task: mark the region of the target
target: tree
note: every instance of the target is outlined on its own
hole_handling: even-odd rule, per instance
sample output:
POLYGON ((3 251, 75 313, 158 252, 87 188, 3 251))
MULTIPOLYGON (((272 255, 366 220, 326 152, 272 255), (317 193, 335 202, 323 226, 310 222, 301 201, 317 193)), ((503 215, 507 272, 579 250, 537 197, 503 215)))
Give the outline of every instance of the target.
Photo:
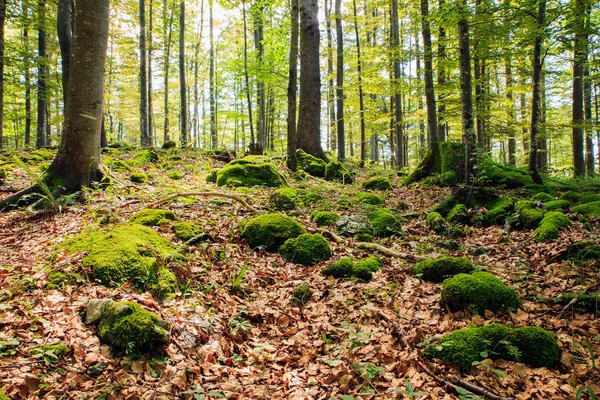
POLYGON ((146 23, 145 0, 139 0, 139 15, 140 25, 139 44, 140 66, 139 72, 140 90, 140 145, 143 147, 151 147, 151 141, 148 122, 148 76, 146 42, 146 23))
POLYGON ((356 0, 353 0, 354 27, 356 40, 357 54, 357 71, 358 81, 359 103, 360 134, 361 141, 360 146, 360 167, 363 168, 365 163, 366 155, 366 144, 365 121, 365 116, 363 88, 362 78, 361 51, 360 39, 358 26, 357 13, 356 0))
POLYGON ((534 42, 532 76, 532 93, 531 116, 530 132, 529 159, 529 170, 533 183, 542 184, 542 179, 538 169, 537 157, 539 142, 539 127, 541 115, 541 74, 543 66, 542 50, 542 46, 544 38, 544 32, 546 12, 546 0, 538 0, 538 7, 536 23, 536 32, 534 42))
POLYGON ((296 94, 297 90, 297 68, 299 31, 298 20, 298 0, 292 0, 291 9, 291 31, 289 59, 289 77, 287 94, 288 98, 287 133, 287 165, 290 170, 296 171, 297 167, 296 152, 297 133, 296 128, 296 117, 297 109, 296 102, 297 98, 296 94))
POLYGON ((336 32, 337 47, 336 52, 336 88, 337 138, 337 148, 338 160, 343 161, 345 158, 345 139, 344 102, 344 65, 343 30, 341 14, 341 0, 335 0, 335 10, 336 32))
POLYGON ((3 146, 4 138, 3 130, 4 120, 4 62, 5 40, 5 27, 6 5, 6 0, 0 0, 0 150, 3 146))
MULTIPOLYGON (((72 193, 101 179, 102 175, 100 164, 100 131, 102 118, 103 102, 104 69, 108 38, 109 0, 77 0, 75 11, 74 37, 67 97, 67 108, 61 143, 55 158, 49 168, 45 178, 47 184, 57 184, 53 191, 53 197, 66 193, 72 193)), ((0 201, 0 209, 5 209, 9 206, 17 203, 24 195, 38 192, 42 189, 36 184, 0 201)))
POLYGON ((46 34, 45 30, 46 16, 46 7, 45 0, 39 0, 38 5, 38 83, 37 87, 38 91, 37 110, 37 125, 36 148, 47 146, 46 135, 48 121, 47 114, 47 92, 46 87, 48 72, 48 62, 46 50, 46 34))
POLYGON ((584 72, 584 67, 586 56, 585 52, 586 46, 584 28, 584 7, 583 0, 574 0, 574 13, 575 33, 573 51, 573 89, 572 94, 573 98, 572 109, 572 139, 573 161, 574 173, 576 177, 585 176, 586 171, 586 167, 584 155, 584 110, 583 106, 584 72))
POLYGON ((180 115, 181 125, 180 140, 181 146, 187 146, 188 142, 188 127, 187 108, 188 110, 187 101, 187 87, 185 73, 185 1, 180 1, 180 20, 179 43, 179 68, 180 90, 180 115))
POLYGON ((70 60, 71 54, 73 35, 72 28, 73 8, 73 4, 72 0, 59 0, 57 11, 57 36, 58 36, 61 53, 62 81, 63 95, 63 106, 66 106, 67 101, 66 101, 68 85, 70 60))
POLYGON ((321 145, 320 128, 321 94, 320 61, 319 44, 320 40, 318 18, 318 0, 299 0, 300 20, 300 96, 297 135, 298 133, 298 148, 319 158, 326 159, 321 145))
POLYGON ((404 155, 405 151, 404 144, 404 139, 401 95, 399 86, 401 77, 400 48, 400 38, 398 20, 398 0, 392 0, 391 25, 391 38, 393 55, 394 85, 394 133, 396 145, 396 166, 399 170, 405 166, 405 159, 404 155))
POLYGON ((209 37, 210 41, 209 60, 209 92, 210 114, 210 125, 211 145, 211 149, 215 150, 218 146, 216 104, 215 60, 214 39, 214 34, 213 5, 213 0, 209 0, 209 37))
POLYGON ((437 114, 435 97, 433 79, 433 53, 431 39, 431 33, 429 19, 429 11, 428 0, 421 0, 421 18, 424 53, 424 81, 427 112, 428 142, 429 146, 438 141, 438 133, 437 114))
POLYGON ((163 138, 163 142, 166 142, 170 140, 169 129, 169 82, 170 62, 170 58, 172 35, 173 13, 173 9, 171 9, 169 18, 167 18, 168 0, 163 0, 163 20, 164 38, 165 38, 163 46, 164 56, 164 117, 163 138))

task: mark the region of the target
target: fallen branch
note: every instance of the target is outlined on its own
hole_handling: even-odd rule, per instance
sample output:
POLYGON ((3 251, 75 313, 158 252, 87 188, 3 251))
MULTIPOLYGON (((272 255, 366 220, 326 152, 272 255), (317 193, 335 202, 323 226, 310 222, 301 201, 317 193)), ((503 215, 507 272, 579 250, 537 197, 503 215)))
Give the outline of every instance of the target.
POLYGON ((224 193, 212 192, 186 192, 172 195, 159 200, 149 206, 153 208, 164 203, 180 197, 221 197, 230 199, 238 202, 244 206, 247 209, 255 213, 260 213, 261 211, 249 205, 246 201, 239 197, 234 195, 224 193))
POLYGON ((357 242, 353 244, 359 248, 379 251, 384 254, 394 257, 401 258, 411 262, 417 262, 425 260, 429 258, 425 257, 407 253, 402 253, 375 243, 363 242, 357 242))
POLYGON ((327 236, 337 243, 345 243, 346 240, 333 232, 320 228, 309 228, 311 227, 307 228, 307 231, 311 233, 319 233, 323 235, 323 236, 327 236))
POLYGON ((450 388, 455 392, 461 394, 457 391, 457 387, 460 387, 476 395, 481 396, 485 399, 496 400, 515 400, 512 398, 495 394, 486 389, 480 387, 468 382, 458 379, 460 378, 455 377, 451 380, 447 380, 439 377, 434 373, 420 360, 418 360, 417 365, 420 369, 435 380, 439 385, 444 387, 448 392, 448 388, 450 388))
MULTIPOLYGON (((578 297, 574 297, 574 298, 570 300, 568 304, 565 305, 557 317, 558 318, 562 318, 563 314, 580 299, 578 297)), ((525 323, 529 323, 531 320, 539 318, 551 312, 553 308, 548 308, 547 310, 539 314, 537 314, 527 319, 525 323)))

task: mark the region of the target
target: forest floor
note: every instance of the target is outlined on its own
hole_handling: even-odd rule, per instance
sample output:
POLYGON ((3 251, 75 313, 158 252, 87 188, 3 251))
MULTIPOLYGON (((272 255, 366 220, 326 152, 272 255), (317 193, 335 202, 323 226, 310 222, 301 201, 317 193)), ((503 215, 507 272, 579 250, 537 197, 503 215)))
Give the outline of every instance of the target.
MULTIPOLYGON (((554 261, 570 242, 599 239, 598 219, 592 221, 592 232, 576 222, 553 243, 536 243, 528 230, 505 233, 501 227, 465 228, 466 236, 455 239, 472 250, 485 247, 486 253, 475 257, 469 250, 449 251, 439 246, 441 238, 425 227, 425 213, 448 194, 448 188, 416 185, 402 188, 399 178, 393 176, 394 190, 381 193, 390 209, 402 200, 421 215, 404 223, 405 237, 377 240, 382 245, 406 253, 426 256, 457 255, 469 257, 515 289, 524 303, 519 310, 479 316, 463 312, 451 314, 440 305, 440 284, 424 282, 412 274, 412 262, 354 247, 352 238, 343 243, 331 242, 334 257, 315 266, 305 267, 286 262, 280 255, 251 249, 240 236, 238 223, 254 215, 238 203, 222 198, 189 198, 164 204, 183 221, 194 221, 203 227, 212 239, 207 243, 188 248, 186 270, 178 272, 180 291, 174 298, 160 302, 126 284, 117 288, 104 288, 82 264, 83 253, 70 254, 57 250, 59 243, 83 230, 97 228, 107 213, 122 221, 159 198, 181 191, 223 191, 244 197, 260 210, 268 210, 271 189, 225 189, 206 183, 206 176, 216 162, 193 151, 160 152, 161 161, 169 161, 171 170, 160 169, 159 163, 136 168, 152 176, 147 183, 131 184, 128 172, 111 171, 118 181, 105 190, 89 190, 85 202, 54 212, 12 211, 0 214, 0 387, 13 399, 172 399, 176 398, 281 399, 384 399, 407 398, 434 399, 479 398, 471 394, 454 395, 450 385, 439 383, 418 364, 424 365, 440 379, 459 379, 505 397, 521 399, 575 399, 578 388, 586 386, 600 395, 600 317, 538 301, 568 292, 579 293, 598 282, 600 271, 597 263, 577 266, 570 261, 554 261), (497 321, 512 326, 538 325, 556 334, 562 353, 560 363, 555 369, 532 368, 520 363, 489 360, 461 374, 455 366, 422 357, 423 344, 435 337, 472 324, 479 326, 497 321), (154 352, 135 354, 114 350, 99 340, 96 327, 82 323, 86 300, 95 298, 136 301, 171 324, 171 341, 154 352), (343 257, 360 258, 370 254, 380 257, 385 267, 368 283, 322 276, 321 269, 343 257), (85 279, 58 290, 46 288, 50 271, 78 271, 85 279), (61 341, 69 346, 69 352, 57 360, 31 352, 37 346, 61 341), (310 284, 312 297, 303 304, 291 303, 293 291, 303 282, 310 284), (239 291, 232 291, 232 280, 244 265, 248 266, 239 291), (166 175, 176 169, 184 176, 176 181, 166 175), (89 366, 104 366, 95 373, 89 366)), ((313 209, 332 209, 345 216, 361 212, 337 205, 339 198, 352 200, 365 176, 359 175, 357 184, 344 186, 313 178, 291 184, 317 193, 325 199, 289 213, 307 227, 317 227, 309 218, 313 209)), ((32 182, 31 173, 15 167, 0 188, 5 195, 32 182)), ((167 223, 155 228, 165 238, 182 247, 167 223)), ((111 155, 126 161, 134 154, 125 152, 111 155)), ((31 168, 39 172, 38 163, 31 168)))

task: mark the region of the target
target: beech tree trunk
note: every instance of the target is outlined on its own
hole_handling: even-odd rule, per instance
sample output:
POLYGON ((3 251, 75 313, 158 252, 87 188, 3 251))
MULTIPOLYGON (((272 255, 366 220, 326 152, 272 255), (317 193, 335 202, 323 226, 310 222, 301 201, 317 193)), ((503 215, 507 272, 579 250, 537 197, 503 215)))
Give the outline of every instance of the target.
POLYGON ((209 38, 210 42, 209 57, 209 90, 210 124, 211 145, 211 149, 215 150, 218 146, 216 107, 216 88, 215 65, 214 36, 213 4, 213 0, 209 0, 209 38))
POLYGON ((529 159, 529 170, 533 183, 541 184, 542 180, 537 163, 537 157, 539 142, 539 124, 541 116, 541 74, 543 65, 542 52, 542 45, 544 37, 543 30, 546 11, 546 0, 538 0, 537 25, 537 32, 534 42, 533 62, 532 85, 531 123, 530 130, 529 159))
POLYGON ((148 88, 146 38, 146 23, 145 0, 139 0, 139 7, 140 29, 139 45, 140 59, 140 67, 139 71, 140 81, 140 143, 141 147, 150 147, 151 145, 148 127, 148 88))
POLYGON ((354 27, 356 40, 357 52, 357 69, 358 81, 359 103, 360 134, 361 141, 360 144, 360 167, 363 168, 365 164, 366 154, 366 141, 364 100, 362 78, 362 67, 360 39, 358 24, 357 13, 356 0, 353 0, 354 27))
POLYGON ((180 1, 180 20, 179 43, 179 70, 180 92, 180 119, 181 123, 180 142, 182 147, 188 145, 188 123, 187 108, 188 110, 187 101, 187 86, 185 74, 185 1, 180 1))
MULTIPOLYGON (((446 83, 446 69, 444 63, 446 59, 446 31, 442 24, 440 24, 438 32, 437 66, 437 80, 438 88, 442 88, 446 83)), ((438 122, 438 141, 445 141, 447 134, 447 124, 445 121, 445 117, 446 107, 444 99, 445 95, 439 93, 438 110, 437 114, 438 122)), ((439 9, 443 11, 444 5, 444 0, 439 0, 439 9)))
POLYGON ((583 97, 583 83, 585 52, 585 47, 584 34, 581 28, 583 24, 584 14, 584 9, 583 0, 574 0, 574 16, 577 20, 575 27, 573 71, 573 82, 572 97, 573 101, 572 108, 572 144, 574 175, 577 177, 585 176, 586 168, 584 154, 584 120, 583 97))
POLYGON ((5 39, 5 27, 6 5, 6 0, 0 0, 0 150, 4 144, 4 134, 3 130, 4 116, 4 61, 5 39))
POLYGON ((73 4, 72 0, 58 0, 57 17, 57 34, 59 42, 61 54, 62 79, 63 97, 63 114, 66 110, 66 102, 69 74, 69 69, 73 36, 72 38, 73 4))
POLYGON ((335 11, 336 33, 337 48, 336 51, 336 89, 337 139, 337 153, 339 162, 345 160, 345 132, 344 109, 344 60, 343 29, 341 15, 341 0, 335 0, 335 11))
POLYGON ((298 19, 299 15, 298 6, 298 0, 292 0, 291 7, 291 30, 290 43, 289 66, 289 76, 287 96, 288 100, 287 133, 287 165, 290 170, 296 171, 297 167, 296 150, 297 137, 296 124, 296 120, 297 108, 296 104, 297 98, 297 78, 298 72, 297 68, 299 40, 299 28, 298 19))
POLYGON ((170 57, 172 33, 173 15, 173 11, 171 8, 170 16, 168 20, 168 27, 167 24, 167 15, 168 1, 164 0, 163 5, 163 17, 165 33, 168 29, 168 34, 165 35, 164 50, 164 120, 163 143, 170 140, 169 129, 170 129, 169 112, 169 83, 170 61, 170 57))
POLYGON ((326 28, 327 38, 327 43, 328 49, 327 53, 328 65, 327 69, 328 73, 328 91, 327 95, 328 103, 329 124, 328 128, 329 136, 328 144, 333 151, 335 151, 337 146, 336 127, 335 96, 335 91, 333 65, 334 64, 333 59, 333 37, 331 19, 331 0, 325 0, 325 7, 326 28))
MULTIPOLYGON (((149 5, 149 18, 147 58, 147 63, 148 73, 147 71, 148 80, 147 97, 148 101, 147 103, 148 109, 147 113, 148 117, 148 133, 150 146, 154 146, 156 143, 156 136, 154 130, 153 107, 153 95, 152 97, 153 85, 152 60, 153 52, 153 4, 154 0, 150 0, 149 5)), ((105 129, 103 129, 103 137, 105 137, 105 129)))
POLYGON ((46 137, 46 133, 48 120, 47 109, 47 90, 46 85, 48 73, 48 63, 46 51, 46 34, 45 30, 46 10, 45 0, 39 0, 38 5, 38 64, 38 77, 37 124, 36 148, 47 146, 46 137))
POLYGON ((421 14, 422 30, 424 53, 424 82, 427 110, 428 144, 430 146, 439 140, 438 135, 437 113, 433 79, 433 53, 431 39, 431 33, 429 19, 429 11, 428 0, 421 0, 421 14))
POLYGON ((506 98, 508 102, 508 122, 509 120, 508 129, 508 165, 512 167, 516 167, 516 151, 515 118, 515 104, 513 90, 512 58, 509 54, 505 58, 506 91, 506 98))
MULTIPOLYGON (((258 114, 257 121, 257 143, 255 143, 255 147, 252 151, 252 154, 260 155, 263 154, 267 147, 267 115, 266 102, 265 83, 260 71, 257 71, 256 82, 256 98, 258 114)), ((262 65, 264 53, 263 39, 264 35, 263 8, 262 6, 254 6, 254 23, 255 27, 254 34, 255 46, 258 65, 262 65)))
POLYGON ((403 124, 402 111, 402 105, 400 89, 401 72, 400 57, 400 38, 398 20, 398 0, 392 0, 391 24, 392 38, 391 38, 394 55, 393 67, 394 71, 394 132, 396 149, 396 166, 399 170, 405 166, 405 157, 403 124))

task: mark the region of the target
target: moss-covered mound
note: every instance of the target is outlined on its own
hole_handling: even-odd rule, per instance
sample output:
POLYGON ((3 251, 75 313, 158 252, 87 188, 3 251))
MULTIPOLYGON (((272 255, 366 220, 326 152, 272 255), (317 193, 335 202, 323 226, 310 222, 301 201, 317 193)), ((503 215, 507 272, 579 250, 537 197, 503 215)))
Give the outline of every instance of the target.
POLYGON ((436 343, 430 344, 425 350, 425 354, 429 357, 442 359, 456 365, 463 371, 468 371, 473 364, 486 358, 501 359, 512 361, 519 361, 534 367, 552 367, 556 365, 559 359, 559 350, 556 339, 553 334, 541 328, 534 326, 530 327, 510 328, 501 324, 491 324, 479 328, 475 327, 464 328, 445 335, 436 343))
POLYGON ((578 205, 572 208, 571 212, 590 216, 600 216, 600 201, 596 201, 592 202, 578 205))
POLYGON ((544 242, 548 240, 553 240, 558 238, 560 229, 567 227, 571 225, 570 221, 567 216, 560 212, 556 211, 552 211, 546 213, 540 224, 536 230, 534 231, 534 235, 539 242, 544 242))
POLYGON ((311 214, 311 218, 317 225, 322 226, 329 226, 333 224, 341 218, 336 212, 330 211, 316 211, 311 214))
POLYGON ((403 233, 400 219, 390 210, 385 208, 379 208, 366 213, 366 215, 369 219, 373 227, 373 234, 378 237, 388 237, 402 235, 403 233))
POLYGON ((255 186, 278 187, 286 184, 275 167, 265 157, 257 158, 254 156, 249 156, 242 159, 235 160, 229 163, 217 171, 216 182, 218 186, 234 186, 251 187, 255 186))
POLYGON ((169 210, 153 209, 143 209, 133 215, 130 222, 142 225, 149 226, 158 226, 165 223, 178 220, 177 216, 173 212, 169 210))
POLYGON ((341 162, 334 161, 327 164, 325 169, 324 176, 326 180, 331 181, 337 181, 346 184, 353 184, 353 178, 349 171, 345 169, 341 162))
POLYGON ((295 238, 289 239, 279 248, 279 252, 284 258, 293 263, 309 266, 330 258, 332 254, 331 247, 326 239, 325 239, 319 234, 310 234, 303 234, 295 238))
POLYGON ((459 224, 470 225, 472 221, 471 217, 465 205, 463 204, 456 204, 450 211, 447 216, 448 221, 455 224, 459 224))
POLYGON ((544 192, 540 192, 531 197, 532 200, 538 201, 542 203, 546 203, 555 200, 554 196, 544 192))
POLYGON ((424 260, 417 263, 414 270, 415 274, 419 276, 424 280, 439 283, 443 282, 445 279, 461 273, 467 274, 472 272, 474 268, 472 263, 469 259, 460 257, 440 257, 442 258, 424 260))
POLYGON ((439 235, 448 235, 448 225, 443 217, 437 212, 430 212, 427 216, 426 223, 428 228, 432 230, 439 235))
POLYGON ((443 281, 442 290, 442 302, 453 312, 466 309, 471 308, 474 313, 479 314, 486 310, 494 311, 505 310, 516 310, 519 305, 519 301, 514 290, 507 286, 499 279, 493 275, 487 272, 474 272, 471 274, 459 274, 447 279, 443 281))
POLYGON ((64 287, 68 284, 73 284, 84 281, 80 274, 73 272, 69 272, 53 271, 49 273, 48 280, 49 281, 46 286, 47 289, 55 289, 64 287))
POLYGON ((117 225, 104 232, 99 231, 77 235, 64 243, 64 247, 71 252, 82 251, 87 251, 88 253, 83 260, 83 266, 92 269, 96 278, 103 284, 107 286, 120 285, 131 279, 139 290, 151 290, 161 299, 176 291, 176 279, 172 272, 165 268, 160 260, 176 255, 176 251, 167 240, 150 228, 137 224, 117 225))
POLYGON ((142 149, 135 152, 133 159, 129 162, 133 166, 142 166, 159 162, 159 157, 155 150, 151 149, 142 149))
POLYGON ((488 211, 483 216, 483 221, 485 225, 499 225, 503 224, 506 218, 512 213, 516 199, 512 197, 503 197, 505 198, 500 198, 493 201, 488 205, 488 211))
POLYGON ((280 214, 267 214, 255 217, 248 220, 241 224, 242 232, 242 237, 247 241, 251 248, 255 249, 261 247, 272 252, 277 251, 279 247, 289 239, 295 238, 306 232, 304 229, 297 221, 290 217, 280 214))
POLYGON ((571 207, 571 203, 567 200, 554 200, 552 201, 546 202, 544 205, 547 211, 563 211, 568 209, 571 207))
POLYGON ((526 200, 522 200, 515 203, 515 211, 519 216, 519 224, 524 228, 529 229, 533 229, 537 227, 544 217, 545 211, 538 206, 540 204, 533 201, 526 200))
POLYGON ((220 168, 213 168, 208 174, 206 178, 206 182, 209 183, 216 183, 217 181, 217 176, 219 169, 220 168))
POLYGON ((203 239, 205 235, 204 229, 192 222, 182 222, 173 224, 172 229, 175 234, 178 238, 184 242, 191 244, 195 244, 203 239))
POLYGON ((358 193, 357 192, 356 197, 358 201, 359 202, 363 204, 378 206, 384 204, 384 201, 382 197, 375 194, 369 193, 358 193))
POLYGON ((286 187, 277 190, 273 192, 269 199, 271 206, 277 210, 283 210, 287 211, 295 209, 298 205, 298 201, 297 192, 291 188, 286 187))
POLYGON ((145 173, 138 172, 130 174, 130 178, 131 182, 138 183, 143 183, 147 181, 148 177, 145 173))
POLYGON ((454 196, 448 196, 441 202, 430 211, 438 213, 444 217, 446 217, 449 213, 458 203, 458 199, 454 196))
POLYGON ((100 338, 119 348, 128 348, 136 350, 147 350, 158 343, 166 343, 169 339, 169 324, 153 313, 142 309, 138 304, 131 302, 115 302, 111 300, 89 300, 87 305, 86 324, 98 324, 98 333, 100 338))
POLYGON ((379 176, 380 177, 374 177, 370 179, 363 182, 362 186, 364 190, 392 190, 392 185, 388 178, 379 176))
POLYGON ((170 170, 167 174, 168 177, 173 180, 179 180, 183 179, 184 175, 182 172, 175 170, 171 171, 170 170))
POLYGON ((324 177, 325 175, 327 164, 326 162, 307 153, 303 150, 297 150, 297 163, 299 168, 300 168, 312 176, 319 177, 324 177))
POLYGON ((332 276, 336 278, 356 278, 365 281, 371 281, 373 273, 381 269, 381 263, 376 257, 370 257, 358 261, 351 258, 342 258, 337 262, 323 269, 322 273, 328 276, 332 276))
POLYGON ((424 158, 415 170, 405 179, 404 184, 408 184, 422 180, 429 177, 438 177, 439 182, 446 186, 455 184, 464 181, 464 159, 464 145, 459 142, 441 142, 433 144, 424 158))

